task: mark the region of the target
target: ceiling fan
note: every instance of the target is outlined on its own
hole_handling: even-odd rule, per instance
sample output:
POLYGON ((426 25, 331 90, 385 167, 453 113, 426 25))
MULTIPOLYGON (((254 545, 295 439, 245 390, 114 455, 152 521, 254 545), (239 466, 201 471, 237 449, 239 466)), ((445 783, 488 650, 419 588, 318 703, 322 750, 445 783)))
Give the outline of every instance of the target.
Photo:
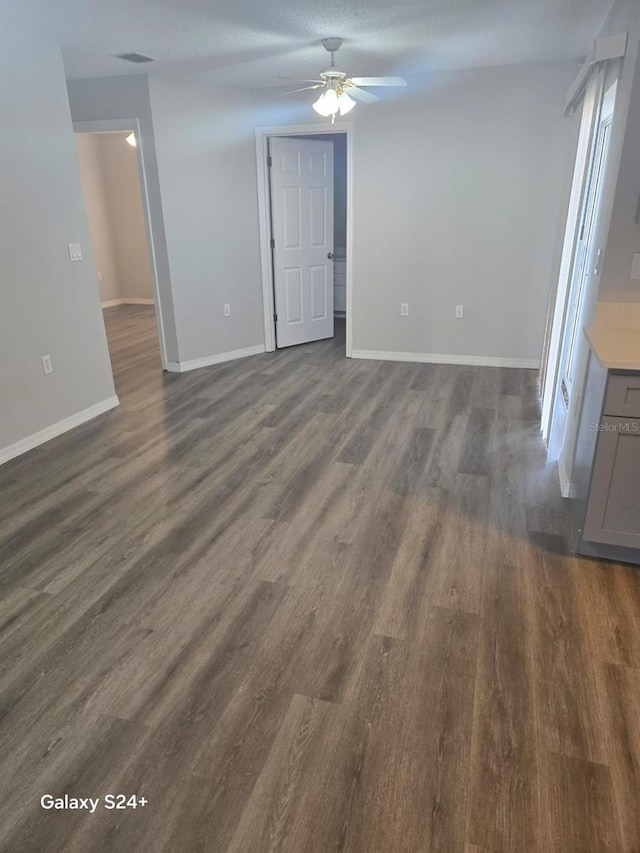
POLYGON ((322 44, 331 56, 331 62, 329 68, 319 74, 319 79, 312 80, 302 79, 293 82, 313 84, 284 93, 282 96, 308 90, 322 89, 320 96, 312 105, 314 110, 320 115, 331 118, 331 123, 335 123, 336 115, 343 116, 355 106, 357 101, 372 103, 379 100, 378 96, 360 87, 395 86, 407 86, 406 81, 401 77, 351 77, 336 67, 335 54, 344 42, 342 38, 333 37, 322 39, 322 44))

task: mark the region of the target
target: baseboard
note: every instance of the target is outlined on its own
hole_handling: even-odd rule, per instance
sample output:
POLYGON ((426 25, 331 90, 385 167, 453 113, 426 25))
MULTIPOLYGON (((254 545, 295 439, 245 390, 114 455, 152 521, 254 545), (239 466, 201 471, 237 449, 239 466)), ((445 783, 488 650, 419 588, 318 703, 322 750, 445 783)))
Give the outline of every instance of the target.
POLYGON ((425 363, 437 363, 470 366, 478 366, 539 369, 540 365, 539 359, 520 359, 485 356, 456 355, 448 354, 402 352, 386 351, 373 351, 352 349, 352 358, 425 363))
POLYGON ((558 460, 558 473, 559 477, 561 494, 563 498, 575 498, 576 496, 575 491, 570 478, 566 470, 563 458, 561 456, 558 460))
POLYGON ((118 406, 120 401, 115 395, 47 427, 5 448, 0 450, 0 465, 27 452, 72 429, 118 406))
POLYGON ((101 302, 101 307, 104 308, 125 304, 130 304, 151 305, 155 304, 153 299, 141 298, 118 298, 101 302))
POLYGON ((181 362, 168 362, 166 368, 170 372, 175 372, 180 373, 218 364, 228 361, 264 353, 266 348, 263 344, 236 350, 218 354, 198 359, 181 362))

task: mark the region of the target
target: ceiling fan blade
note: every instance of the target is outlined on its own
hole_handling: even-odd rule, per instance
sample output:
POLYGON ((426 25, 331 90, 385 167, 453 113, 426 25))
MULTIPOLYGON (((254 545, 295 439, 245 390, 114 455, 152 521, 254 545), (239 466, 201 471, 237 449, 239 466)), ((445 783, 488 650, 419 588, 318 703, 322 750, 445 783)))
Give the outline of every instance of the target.
POLYGON ((282 97, 293 94, 299 92, 321 88, 322 88, 323 84, 317 84, 315 85, 311 85, 281 93, 276 94, 275 97, 282 97))
POLYGON ((381 99, 378 96, 353 86, 351 86, 345 90, 348 95, 359 101, 367 103, 372 103, 381 99))
POLYGON ((303 83, 301 82, 310 83, 316 83, 320 84, 324 82, 320 79, 295 78, 279 76, 277 79, 284 80, 290 82, 294 82, 303 83))
POLYGON ((349 79, 357 86, 406 86, 407 84, 403 77, 354 77, 349 79))

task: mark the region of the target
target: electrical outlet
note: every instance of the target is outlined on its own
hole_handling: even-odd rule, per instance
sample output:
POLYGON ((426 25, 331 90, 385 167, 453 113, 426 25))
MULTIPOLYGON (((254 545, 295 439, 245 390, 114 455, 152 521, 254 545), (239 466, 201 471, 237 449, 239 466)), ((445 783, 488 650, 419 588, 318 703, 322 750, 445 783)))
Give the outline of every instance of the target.
POLYGON ((464 306, 462 305, 456 305, 454 315, 455 313, 455 319, 462 319, 464 315, 464 306))
POLYGON ((50 355, 45 355, 41 358, 44 374, 48 375, 53 372, 53 368, 51 359, 50 355))
POLYGON ((225 303, 223 307, 224 307, 224 316, 227 317, 231 315, 231 308, 229 303, 225 303))
POLYGON ((406 303, 401 303, 400 308, 400 315, 403 317, 407 317, 409 313, 409 305, 406 303))
POLYGON ((70 261, 74 262, 83 260, 81 245, 80 243, 68 243, 68 249, 69 257, 70 261))
POLYGON ((640 253, 635 253, 633 256, 633 260, 632 265, 631 274, 630 278, 636 280, 640 280, 640 253))

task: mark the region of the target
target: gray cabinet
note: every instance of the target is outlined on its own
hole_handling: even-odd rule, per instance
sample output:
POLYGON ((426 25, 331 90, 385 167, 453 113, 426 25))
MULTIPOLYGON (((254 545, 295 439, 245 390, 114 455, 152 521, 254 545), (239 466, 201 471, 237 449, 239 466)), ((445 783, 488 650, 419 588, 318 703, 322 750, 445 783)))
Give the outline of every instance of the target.
POLYGON ((599 426, 599 432, 583 533, 583 537, 589 541, 640 549, 640 420, 604 416, 599 426))
POLYGON ((594 371, 593 392, 589 422, 580 424, 584 433, 590 431, 595 438, 591 443, 588 486, 582 505, 582 522, 576 550, 581 553, 640 563, 640 373, 636 372, 605 371, 601 381, 599 371, 594 371))

